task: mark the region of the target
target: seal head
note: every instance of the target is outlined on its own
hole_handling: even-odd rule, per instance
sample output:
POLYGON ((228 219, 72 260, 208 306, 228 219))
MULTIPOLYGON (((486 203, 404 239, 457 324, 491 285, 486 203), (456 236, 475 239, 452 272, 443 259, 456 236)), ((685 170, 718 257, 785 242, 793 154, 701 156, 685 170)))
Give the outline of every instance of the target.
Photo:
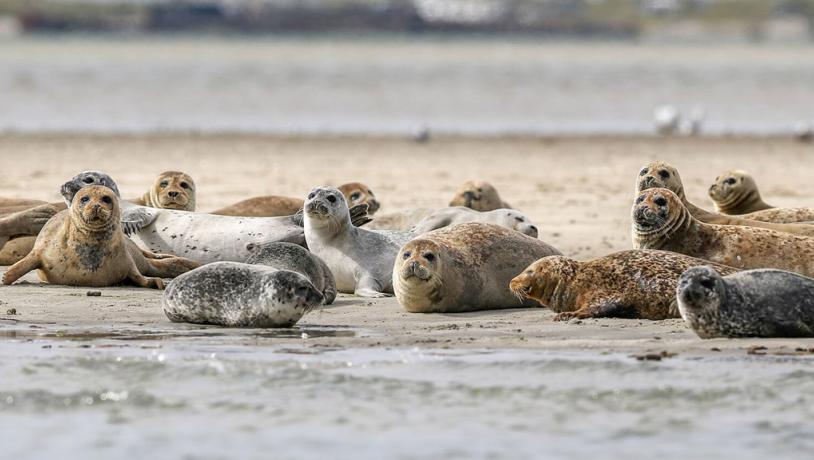
POLYGON ((442 301, 444 297, 444 283, 442 275, 444 268, 444 251, 437 243, 424 239, 416 239, 404 245, 396 259, 396 272, 399 282, 394 284, 394 288, 401 297, 418 309, 427 308, 442 301))
POLYGON ((709 338, 718 335, 713 332, 721 329, 719 322, 721 307, 726 298, 726 286, 720 274, 710 267, 702 266, 691 268, 681 275, 677 284, 676 294, 678 301, 680 315, 697 333, 701 338, 709 338))
POLYGON ((507 203, 503 202, 494 186, 489 183, 482 181, 469 181, 462 184, 449 204, 449 206, 462 206, 479 211, 490 211, 502 208, 512 208, 507 203))
POLYGON ((357 182, 342 184, 338 188, 346 198, 349 207, 356 206, 362 204, 368 204, 368 214, 372 215, 380 209, 380 203, 376 198, 374 194, 369 187, 364 184, 357 182))
POLYGON ((104 186, 93 185, 79 190, 74 197, 70 210, 70 219, 78 231, 85 233, 111 233, 118 228, 120 211, 117 198, 112 189, 104 186))
POLYGON ((144 198, 145 204, 160 208, 187 211, 195 211, 196 205, 196 199, 195 184, 191 177, 183 172, 173 171, 167 171, 160 174, 156 179, 148 194, 144 198))
POLYGON ((656 188, 664 188, 671 191, 683 200, 684 198, 684 192, 682 180, 676 168, 666 162, 660 161, 653 161, 643 166, 639 173, 636 182, 636 195, 645 190, 656 188))
POLYGON ((646 189, 638 195, 632 208, 633 236, 634 244, 640 249, 660 249, 666 241, 670 239, 678 230, 690 224, 692 219, 679 197, 668 189, 660 188, 646 189))
POLYGON ((86 171, 80 173, 61 186, 60 192, 69 207, 75 195, 81 188, 94 185, 104 186, 110 188, 119 198, 120 194, 117 185, 110 176, 102 172, 96 171, 86 171))
POLYGON ((341 229, 351 226, 350 219, 347 203, 343 195, 338 189, 331 187, 317 187, 310 192, 304 203, 304 212, 309 219, 309 222, 312 228, 328 230, 332 234, 337 234, 341 229))
POLYGON ((553 310, 559 312, 565 309, 566 305, 567 287, 576 276, 579 268, 579 262, 564 256, 555 255, 542 258, 532 264, 523 272, 510 281, 510 289, 519 300, 532 299, 553 310))
POLYGON ((745 214, 771 208, 763 202, 758 190, 757 185, 753 177, 746 172, 741 170, 734 170, 725 173, 717 177, 709 189, 709 196, 714 201, 717 210, 726 214, 745 214))

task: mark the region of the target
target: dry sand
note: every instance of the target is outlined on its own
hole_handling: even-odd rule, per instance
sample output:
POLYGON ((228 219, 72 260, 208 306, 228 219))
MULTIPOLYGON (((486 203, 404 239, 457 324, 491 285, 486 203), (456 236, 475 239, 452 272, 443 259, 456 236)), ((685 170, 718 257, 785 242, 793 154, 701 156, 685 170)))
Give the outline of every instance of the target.
MULTIPOLYGON (((141 196, 157 173, 172 168, 190 173, 196 179, 200 210, 211 210, 254 195, 274 194, 304 197, 312 186, 360 180, 370 186, 383 204, 382 213, 407 207, 444 207, 458 184, 471 178, 491 181, 507 201, 530 216, 541 227, 540 237, 572 257, 587 259, 630 247, 629 214, 635 175, 643 163, 656 158, 673 163, 681 172, 690 201, 711 209, 705 190, 716 175, 730 168, 752 171, 767 202, 777 206, 811 206, 814 189, 806 166, 814 147, 783 139, 743 138, 660 139, 652 138, 476 139, 444 138, 421 144, 394 138, 286 138, 251 135, 192 135, 102 136, 56 135, 6 135, 0 139, 0 196, 58 200, 58 185, 82 169, 101 169, 113 175, 125 197, 141 196)), ((678 320, 656 322, 633 320, 601 319, 564 324, 551 321, 553 314, 540 308, 451 315, 406 314, 394 299, 370 301, 342 295, 334 305, 309 314, 298 325, 310 338, 294 340, 307 346, 399 346, 488 348, 597 349, 612 351, 708 353, 713 347, 740 354, 756 344, 780 351, 814 347, 814 340, 700 340, 678 320)), ((178 334, 223 334, 223 329, 171 324, 162 314, 158 291, 127 288, 102 289, 102 297, 86 297, 87 289, 43 285, 30 273, 23 284, 0 288, 0 315, 13 307, 18 314, 0 316, 5 335, 71 333, 129 335, 147 334, 170 338, 178 334)), ((227 332, 250 342, 260 331, 234 330, 227 332)), ((291 334, 264 336, 273 341, 292 342, 291 334)))

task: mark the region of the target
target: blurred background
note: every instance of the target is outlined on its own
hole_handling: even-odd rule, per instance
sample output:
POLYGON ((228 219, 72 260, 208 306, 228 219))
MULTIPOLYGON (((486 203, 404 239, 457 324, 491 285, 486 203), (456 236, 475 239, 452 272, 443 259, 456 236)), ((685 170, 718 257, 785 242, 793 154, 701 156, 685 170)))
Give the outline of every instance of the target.
POLYGON ((792 134, 810 138, 814 116, 814 0, 38 0, 3 0, 0 7, 0 128, 4 132, 150 132, 154 131, 251 132, 294 134, 390 134, 424 136, 429 132, 467 135, 544 134, 792 134))

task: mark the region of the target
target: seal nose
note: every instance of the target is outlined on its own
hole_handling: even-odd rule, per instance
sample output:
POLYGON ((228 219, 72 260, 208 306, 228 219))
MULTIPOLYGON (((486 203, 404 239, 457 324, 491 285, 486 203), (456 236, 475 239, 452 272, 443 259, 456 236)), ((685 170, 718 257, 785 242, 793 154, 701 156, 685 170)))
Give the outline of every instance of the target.
POLYGON ((412 261, 409 266, 412 272, 416 272, 419 268, 420 266, 418 262, 416 261, 412 261))
POLYGON ((168 194, 170 197, 175 198, 179 195, 179 192, 175 191, 172 191, 168 192, 168 194))
POLYGON ((648 189, 653 187, 655 181, 653 177, 652 176, 648 176, 644 178, 643 178, 640 183, 640 190, 648 189))

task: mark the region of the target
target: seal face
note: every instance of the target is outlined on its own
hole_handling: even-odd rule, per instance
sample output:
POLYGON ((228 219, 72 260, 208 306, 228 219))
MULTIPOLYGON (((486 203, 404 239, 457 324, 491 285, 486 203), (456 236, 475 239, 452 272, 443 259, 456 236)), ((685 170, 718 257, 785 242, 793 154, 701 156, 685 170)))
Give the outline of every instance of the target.
POLYGON ((476 211, 466 207, 456 206, 437 210, 421 221, 411 230, 418 235, 440 228, 456 224, 473 222, 490 223, 518 231, 534 238, 538 238, 538 230, 528 217, 518 211, 510 209, 500 209, 484 212, 476 211))
POLYGON ((413 237, 413 233, 405 232, 368 230, 352 226, 347 203, 343 195, 338 189, 331 187, 317 187, 310 192, 305 201, 304 210, 305 239, 310 250, 325 262, 335 277, 338 291, 355 294, 364 297, 382 297, 393 293, 392 280, 392 265, 400 246, 413 237))
POLYGON ((369 186, 358 182, 351 182, 339 186, 338 189, 342 192, 345 197, 349 207, 351 207, 362 204, 368 204, 368 213, 371 215, 375 214, 380 208, 380 203, 376 198, 369 186))
POLYGON ((468 181, 460 186, 452 200, 450 201, 449 206, 461 206, 473 209, 477 211, 490 211, 503 208, 511 209, 511 206, 501 199, 495 187, 488 182, 480 181, 468 181))
POLYGON ((156 178, 151 188, 143 197, 139 204, 156 208, 171 209, 191 212, 196 210, 196 190, 194 181, 190 176, 182 172, 174 171, 165 171, 156 178))
MULTIPOLYGON (((520 298, 530 298, 558 313, 554 321, 604 317, 636 318, 658 320, 678 317, 678 311, 675 301, 675 286, 680 275, 689 268, 707 264, 711 262, 667 251, 647 250, 627 250, 585 262, 581 262, 562 256, 545 257, 533 263, 511 281, 510 288, 520 298)), ((727 274, 736 273, 737 269, 715 264, 716 268, 727 274)))
POLYGON ((754 270, 723 276, 711 267, 694 267, 681 275, 676 290, 678 305, 682 317, 700 338, 730 337, 814 337, 814 279, 809 278, 785 271, 768 269, 754 270))
POLYGON ((326 305, 332 304, 337 294, 334 276, 325 263, 320 258, 301 246, 289 243, 279 242, 249 248, 251 254, 245 263, 266 265, 281 270, 289 270, 303 275, 323 294, 326 305))
POLYGON ((753 212, 773 208, 762 200, 754 178, 746 172, 741 170, 732 170, 719 175, 709 189, 709 196, 713 201, 718 212, 730 215, 748 214, 753 212))
POLYGON ((814 274, 814 239, 767 229, 743 226, 706 224, 694 218, 676 195, 667 189, 651 189, 643 192, 638 196, 632 210, 632 230, 634 246, 639 249, 657 249, 666 250, 740 269, 773 268, 791 271, 805 275, 814 274))
POLYGON ((402 306, 409 312, 457 312, 533 306, 533 302, 525 301, 516 297, 509 288, 509 282, 516 273, 531 262, 545 256, 560 254, 556 249, 541 241, 512 230, 492 224, 474 223, 465 223, 442 228, 422 235, 402 246, 394 263, 392 273, 395 294, 402 306))
POLYGON ((270 267, 230 262, 216 262, 191 271, 178 277, 169 284, 162 298, 162 307, 170 321, 200 324, 212 324, 231 327, 292 327, 306 313, 323 302, 323 296, 304 275, 286 270, 278 270, 270 267))

